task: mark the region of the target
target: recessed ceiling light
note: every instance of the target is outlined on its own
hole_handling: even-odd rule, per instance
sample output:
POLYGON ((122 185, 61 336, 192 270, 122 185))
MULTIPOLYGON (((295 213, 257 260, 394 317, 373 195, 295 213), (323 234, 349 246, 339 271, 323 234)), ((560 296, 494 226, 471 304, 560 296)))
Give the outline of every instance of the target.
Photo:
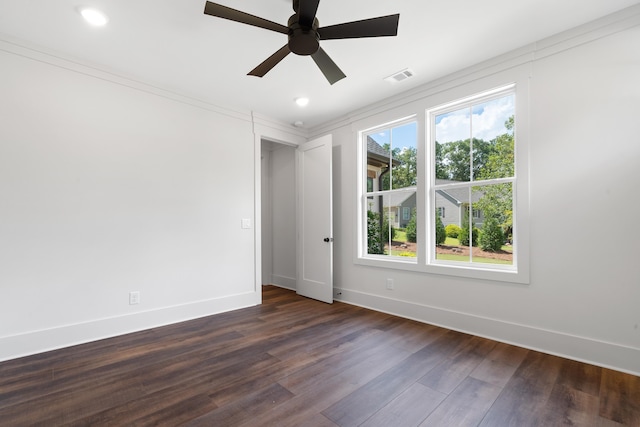
POLYGON ((295 98, 295 101, 298 106, 302 107, 306 106, 309 102, 309 99, 305 97, 298 97, 300 98, 295 98))
POLYGON ((78 11, 88 23, 94 26, 104 26, 108 21, 108 17, 102 12, 96 9, 90 8, 82 8, 78 11))

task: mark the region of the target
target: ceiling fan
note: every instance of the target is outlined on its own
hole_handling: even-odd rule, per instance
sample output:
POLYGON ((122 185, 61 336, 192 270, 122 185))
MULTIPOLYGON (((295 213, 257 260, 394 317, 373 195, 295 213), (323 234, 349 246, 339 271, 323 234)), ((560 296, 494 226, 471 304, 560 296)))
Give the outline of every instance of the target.
POLYGON ((387 36, 397 36, 399 14, 384 16, 323 27, 319 27, 319 23, 316 14, 320 0, 293 0, 293 8, 296 13, 290 17, 286 26, 225 6, 208 1, 206 3, 204 13, 210 15, 282 33, 288 35, 288 43, 247 74, 262 77, 292 52, 298 55, 311 56, 328 81, 332 85, 346 76, 327 54, 319 44, 320 40, 342 39, 387 36))

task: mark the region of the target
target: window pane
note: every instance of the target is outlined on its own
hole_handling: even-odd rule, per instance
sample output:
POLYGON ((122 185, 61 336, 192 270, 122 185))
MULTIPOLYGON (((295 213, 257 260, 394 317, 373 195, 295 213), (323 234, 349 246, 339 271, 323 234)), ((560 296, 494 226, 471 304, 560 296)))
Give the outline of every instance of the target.
POLYGON ((469 188, 463 188, 443 190, 436 190, 435 235, 435 259, 440 260, 492 264, 502 264, 513 265, 513 250, 511 244, 513 240, 513 233, 512 214, 513 210, 512 183, 504 183, 495 185, 475 186, 471 189, 471 197, 469 197, 469 188), (446 237, 442 238, 442 232, 446 237), (442 216, 443 211, 446 215, 442 216))
POLYGON ((416 257, 416 191, 404 191, 390 193, 383 195, 375 196, 367 201, 367 254, 416 257), (410 212, 408 216, 403 213, 410 212))
POLYGON ((473 187, 473 203, 471 208, 474 227, 478 228, 477 247, 473 250, 472 263, 488 263, 513 265, 513 250, 511 244, 513 240, 513 210, 512 183, 502 183, 502 184, 479 186, 473 187))
POLYGON ((435 220, 434 231, 435 259, 440 260, 467 262, 471 261, 468 246, 462 234, 462 227, 469 216, 469 188, 456 188, 458 189, 436 190, 435 195, 435 220))
POLYGON ((513 94, 472 106, 471 126, 473 134, 473 180, 479 180, 510 177, 514 176, 514 140, 513 136, 515 107, 513 94))
POLYGON ((414 122, 391 129, 390 150, 392 154, 391 162, 392 166, 391 177, 391 189, 397 189, 411 187, 417 185, 417 124, 414 122))
POLYGON ((435 152, 436 180, 462 181, 466 182, 470 181, 471 172, 471 157, 470 138, 471 132, 470 107, 459 110, 438 115, 435 118, 435 152))
POLYGON ((385 241, 383 232, 382 231, 383 224, 382 220, 384 213, 382 196, 374 196, 367 199, 367 250, 367 254, 374 255, 380 255, 384 254, 385 241))
POLYGON ((366 136, 367 152, 367 178, 371 178, 373 191, 390 190, 390 175, 391 153, 390 149, 391 133, 391 129, 383 129, 366 136))

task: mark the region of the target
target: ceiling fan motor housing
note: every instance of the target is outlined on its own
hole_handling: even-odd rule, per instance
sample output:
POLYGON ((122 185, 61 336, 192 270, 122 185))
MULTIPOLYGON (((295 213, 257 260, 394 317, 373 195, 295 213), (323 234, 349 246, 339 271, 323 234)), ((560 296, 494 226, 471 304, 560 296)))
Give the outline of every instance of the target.
POLYGON ((312 27, 302 26, 298 21, 298 15, 294 14, 289 18, 288 25, 289 30, 288 35, 289 38, 288 43, 289 49, 294 53, 298 55, 312 55, 318 51, 320 39, 317 31, 319 24, 317 18, 314 18, 312 27))

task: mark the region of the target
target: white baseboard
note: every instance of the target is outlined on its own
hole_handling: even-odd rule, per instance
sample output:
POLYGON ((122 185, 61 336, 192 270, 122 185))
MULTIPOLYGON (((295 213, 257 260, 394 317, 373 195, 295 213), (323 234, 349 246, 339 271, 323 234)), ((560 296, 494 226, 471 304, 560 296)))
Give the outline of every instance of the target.
POLYGON ((138 312, 126 315, 59 327, 0 338, 0 361, 8 360, 107 338, 198 318, 255 305, 259 299, 259 291, 229 296, 164 308, 138 312))
POLYGON ((295 278, 284 276, 277 275, 273 274, 271 284, 284 288, 296 291, 296 278, 295 278))
POLYGON ((336 289, 340 294, 335 300, 430 324, 530 349, 635 375, 640 377, 640 349, 563 333, 449 310, 345 289, 336 289))

